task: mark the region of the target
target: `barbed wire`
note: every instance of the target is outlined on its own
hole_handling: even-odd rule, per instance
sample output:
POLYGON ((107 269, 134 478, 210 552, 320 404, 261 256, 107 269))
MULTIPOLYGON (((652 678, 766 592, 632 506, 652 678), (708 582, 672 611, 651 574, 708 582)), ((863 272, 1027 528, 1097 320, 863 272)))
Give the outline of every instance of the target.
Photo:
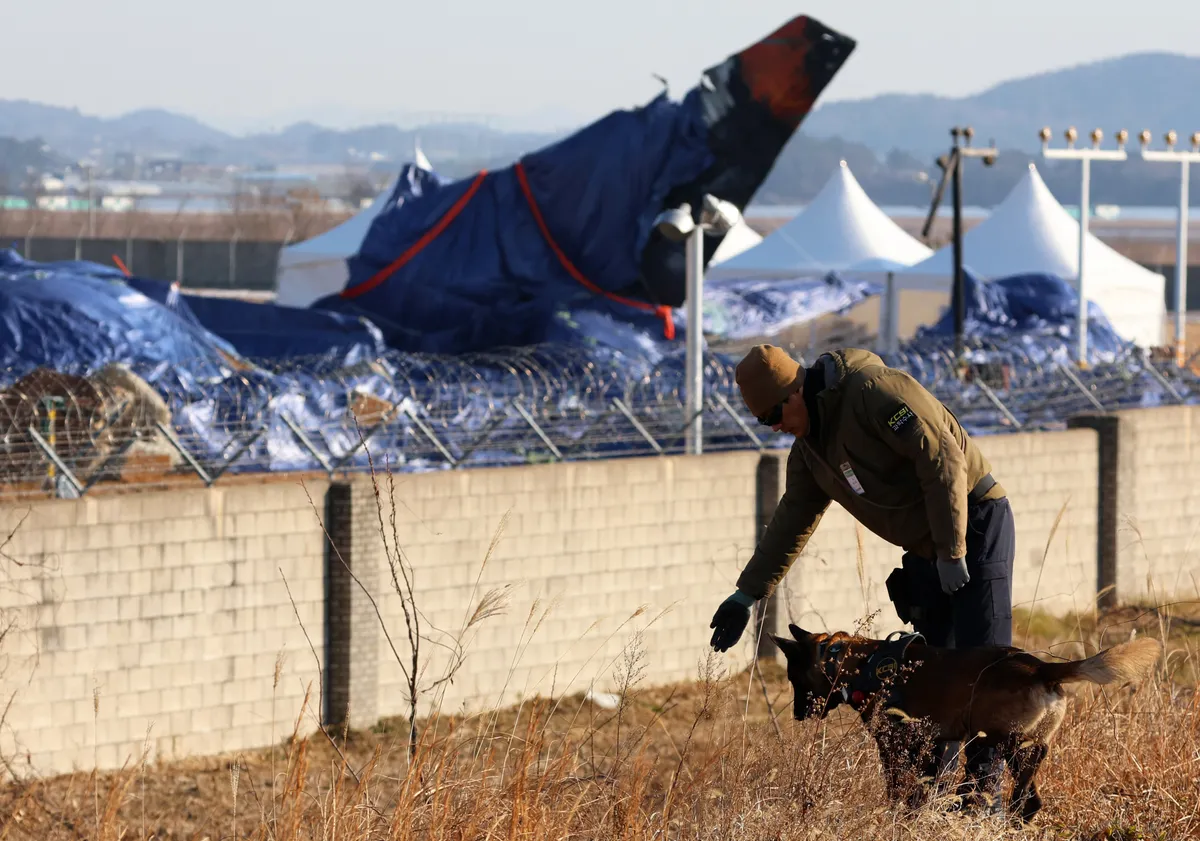
MULTIPOLYGON (((95 371, 7 370, 0 379, 0 485, 6 495, 77 497, 98 488, 199 480, 209 485, 231 475, 316 470, 331 476, 366 469, 369 458, 402 472, 676 453, 684 451, 687 424, 683 352, 660 358, 633 359, 575 347, 542 346, 452 357, 395 353, 348 359, 329 356, 285 360, 163 361, 128 368, 109 364, 95 371)), ((961 377, 951 344, 906 348, 886 362, 908 371, 943 401, 973 435, 1064 428, 1069 418, 1084 414, 1200 402, 1200 379, 1194 365, 1156 364, 1143 354, 1131 351, 1078 370, 1066 352, 973 339, 968 343, 969 375, 961 377)), ((760 426, 744 407, 733 380, 734 357, 710 351, 704 358, 703 448, 708 451, 789 447, 791 439, 760 426)))

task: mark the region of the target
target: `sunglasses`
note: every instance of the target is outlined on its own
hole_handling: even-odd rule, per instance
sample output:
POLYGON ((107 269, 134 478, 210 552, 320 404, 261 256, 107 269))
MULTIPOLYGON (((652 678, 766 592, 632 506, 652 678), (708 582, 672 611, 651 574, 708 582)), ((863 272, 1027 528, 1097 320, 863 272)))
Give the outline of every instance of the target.
POLYGON ((787 401, 783 401, 775 406, 766 414, 757 418, 758 422, 763 425, 768 427, 772 427, 782 422, 783 411, 784 405, 787 401))

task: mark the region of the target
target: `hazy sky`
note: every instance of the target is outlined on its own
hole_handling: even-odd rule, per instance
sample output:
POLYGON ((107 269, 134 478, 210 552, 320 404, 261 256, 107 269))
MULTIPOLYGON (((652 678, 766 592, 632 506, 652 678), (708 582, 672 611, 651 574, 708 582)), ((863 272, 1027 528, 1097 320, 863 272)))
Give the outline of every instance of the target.
POLYGON ((824 99, 856 98, 889 91, 966 94, 1007 78, 1133 51, 1200 52, 1200 2, 1181 0, 1135 3, 1125 0, 1007 0, 993 4, 963 0, 744 0, 740 3, 692 0, 333 0, 3 0, 6 41, 0 53, 0 97, 33 99, 106 116, 153 105, 192 114, 226 130, 268 127, 307 117, 333 126, 391 117, 404 112, 507 116, 530 122, 571 124, 618 107, 640 104, 660 89, 650 73, 667 76, 676 96, 694 84, 701 70, 763 36, 796 14, 808 14, 857 39, 858 48, 824 99))

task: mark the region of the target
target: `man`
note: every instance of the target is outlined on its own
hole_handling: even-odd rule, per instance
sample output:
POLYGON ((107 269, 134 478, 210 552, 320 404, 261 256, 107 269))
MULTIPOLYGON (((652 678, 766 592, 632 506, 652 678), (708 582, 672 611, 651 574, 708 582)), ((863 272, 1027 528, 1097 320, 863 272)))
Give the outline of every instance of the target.
MULTIPOLYGON (((1004 489, 991 477, 990 466, 952 413, 907 373, 887 367, 877 355, 857 348, 827 352, 806 370, 777 346, 758 345, 737 365, 736 378, 745 404, 762 425, 796 436, 787 461, 786 489, 754 553, 737 580, 737 590, 719 606, 711 623, 713 648, 725 652, 741 638, 755 601, 768 597, 808 542, 832 500, 837 502, 869 530, 904 550, 902 565, 886 581, 899 616, 935 646, 962 647, 1012 644, 1011 583, 1015 550, 1015 525, 1004 489)), ((967 743, 967 776, 983 782, 984 791, 997 802, 1003 764, 994 751, 967 743)), ((958 745, 947 745, 957 758, 958 745)))

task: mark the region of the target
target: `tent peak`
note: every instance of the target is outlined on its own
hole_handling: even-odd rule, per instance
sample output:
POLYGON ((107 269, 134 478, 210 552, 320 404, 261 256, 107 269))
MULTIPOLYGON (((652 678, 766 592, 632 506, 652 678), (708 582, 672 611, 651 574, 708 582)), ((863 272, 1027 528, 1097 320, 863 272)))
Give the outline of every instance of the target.
POLYGON ((417 169, 432 173, 433 169, 432 165, 421 149, 419 139, 414 140, 414 164, 417 169))

